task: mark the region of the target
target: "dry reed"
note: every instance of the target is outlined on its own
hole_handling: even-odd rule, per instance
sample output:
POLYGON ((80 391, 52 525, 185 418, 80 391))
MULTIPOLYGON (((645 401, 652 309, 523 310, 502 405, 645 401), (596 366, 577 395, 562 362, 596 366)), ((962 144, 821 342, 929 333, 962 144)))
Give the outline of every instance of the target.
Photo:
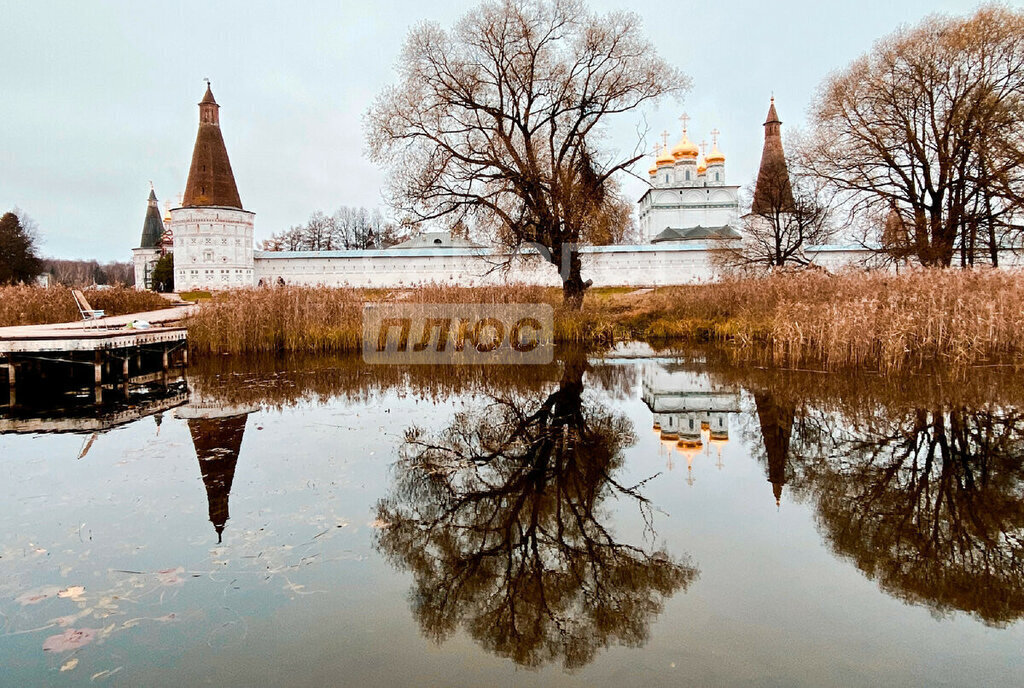
MULTIPOLYGON (((47 288, 31 286, 0 286, 0 326, 26 325, 76 321, 81 318, 70 288, 60 286, 47 288)), ((102 290, 90 289, 82 290, 93 309, 104 310, 107 315, 121 315, 156 310, 168 307, 170 303, 158 294, 120 286, 102 290)))
POLYGON ((733 278, 714 283, 643 290, 592 289, 581 312, 561 310, 559 289, 519 286, 475 288, 427 287, 403 290, 366 290, 292 287, 229 292, 206 302, 190 322, 191 346, 201 352, 354 352, 360 349, 362 309, 365 303, 395 300, 424 303, 546 303, 556 307, 555 339, 562 343, 607 344, 624 339, 726 341, 753 357, 780 365, 797 365, 813 361, 832 370, 848 366, 890 370, 936 362, 958 367, 995 360, 1024 359, 1024 277, 1001 271, 919 270, 901 274, 851 272, 834 275, 809 271, 758 278, 733 278))

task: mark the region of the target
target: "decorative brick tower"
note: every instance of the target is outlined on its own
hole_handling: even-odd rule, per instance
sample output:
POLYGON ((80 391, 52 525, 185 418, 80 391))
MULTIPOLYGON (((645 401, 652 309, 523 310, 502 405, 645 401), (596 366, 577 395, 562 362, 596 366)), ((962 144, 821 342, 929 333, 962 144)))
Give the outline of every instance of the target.
POLYGON ((173 234, 175 263, 175 287, 177 291, 214 290, 251 286, 254 282, 253 237, 255 213, 243 210, 219 124, 219 109, 208 83, 206 92, 199 104, 200 121, 182 206, 171 210, 171 229, 173 234))

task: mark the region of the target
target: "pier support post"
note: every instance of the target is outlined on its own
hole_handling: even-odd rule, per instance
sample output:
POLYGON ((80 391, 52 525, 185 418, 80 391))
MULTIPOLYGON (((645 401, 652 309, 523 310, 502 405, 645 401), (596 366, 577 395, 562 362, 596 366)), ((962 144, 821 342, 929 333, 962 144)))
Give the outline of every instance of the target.
POLYGON ((102 385, 104 366, 103 356, 101 350, 96 350, 94 361, 94 390, 95 400, 97 404, 102 403, 102 398, 103 394, 102 385))
POLYGON ((129 383, 130 379, 129 370, 129 357, 127 354, 123 360, 122 370, 123 380, 123 392, 125 397, 127 398, 129 394, 129 383))
POLYGON ((16 366, 12 355, 8 355, 7 364, 7 369, 9 388, 9 406, 13 409, 16 405, 16 366))

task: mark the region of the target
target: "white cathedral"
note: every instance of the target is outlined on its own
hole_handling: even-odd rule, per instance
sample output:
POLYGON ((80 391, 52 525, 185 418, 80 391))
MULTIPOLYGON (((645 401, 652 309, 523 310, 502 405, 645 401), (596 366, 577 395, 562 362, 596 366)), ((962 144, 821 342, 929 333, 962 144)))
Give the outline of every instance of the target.
MULTIPOLYGON (((432 283, 456 286, 484 286, 511 282, 549 286, 561 285, 557 269, 538 255, 507 256, 499 249, 436 239, 428 243, 416 239, 382 250, 308 251, 258 251, 254 244, 255 213, 242 207, 220 125, 220 109, 208 84, 199 106, 199 126, 184 194, 162 219, 152 190, 140 244, 133 252, 137 289, 153 288, 152 269, 163 254, 174 253, 174 288, 179 291, 289 285, 403 288, 432 283), (495 266, 507 262, 515 266, 511 271, 495 270, 495 266)), ((595 286, 656 286, 715 280, 721 268, 711 257, 727 243, 739 240, 739 186, 727 184, 724 154, 718 149, 718 130, 711 130, 711 151, 690 141, 684 114, 681 140, 670 148, 666 132, 649 171, 650 186, 637 203, 642 242, 634 245, 586 246, 580 248, 584 276, 595 286)), ((837 267, 863 257, 864 249, 843 247, 808 247, 806 254, 825 267, 837 267)), ((765 146, 761 161, 783 157, 778 119, 773 100, 765 126, 765 146)))
POLYGON ((663 133, 663 141, 648 172, 651 186, 639 200, 639 224, 643 241, 654 244, 679 241, 700 241, 737 239, 741 236, 735 227, 739 219, 739 186, 726 184, 725 156, 718 148, 718 129, 711 130, 712 144, 710 152, 705 153, 706 143, 699 146, 689 139, 687 127, 688 118, 685 114, 680 118, 683 122, 682 137, 675 146, 669 148, 667 132, 663 133))

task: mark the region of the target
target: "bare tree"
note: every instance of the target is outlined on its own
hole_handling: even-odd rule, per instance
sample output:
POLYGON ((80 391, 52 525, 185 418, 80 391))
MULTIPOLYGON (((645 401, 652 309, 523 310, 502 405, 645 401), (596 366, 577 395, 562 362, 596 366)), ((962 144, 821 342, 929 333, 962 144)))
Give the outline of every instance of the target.
POLYGON ((770 268, 791 265, 807 266, 811 262, 804 250, 810 245, 826 243, 835 233, 831 220, 832 210, 826 200, 827 195, 816 180, 801 172, 790 175, 785 165, 762 167, 756 182, 756 190, 751 191, 752 202, 751 211, 742 217, 743 239, 718 251, 717 256, 726 266, 739 267, 758 266, 770 268))
POLYGON ((562 268, 563 298, 569 306, 580 307, 586 289, 575 245, 607 231, 626 203, 611 179, 643 156, 639 149, 624 155, 602 147, 603 126, 609 118, 670 94, 681 94, 689 84, 685 76, 658 56, 634 14, 617 11, 600 17, 587 11, 581 0, 495 0, 484 3, 447 31, 430 22, 419 26, 409 34, 399 62, 400 82, 384 90, 366 115, 366 133, 372 159, 390 168, 392 204, 421 221, 450 216, 453 225, 460 219, 511 250, 532 242, 546 247, 551 262, 562 268))
POLYGON ((847 195, 853 213, 872 207, 883 212, 892 204, 909 220, 914 255, 923 265, 950 266, 958 247, 964 266, 988 255, 997 263, 999 244, 1020 242, 1024 183, 1024 12, 996 5, 981 8, 971 18, 930 17, 914 28, 899 30, 876 44, 873 50, 825 81, 814 105, 813 159, 815 172, 847 195))
POLYGON ((134 265, 129 262, 110 262, 101 264, 95 260, 42 259, 42 271, 51 275, 54 282, 68 286, 82 287, 97 284, 118 284, 130 286, 134 284, 134 265))

